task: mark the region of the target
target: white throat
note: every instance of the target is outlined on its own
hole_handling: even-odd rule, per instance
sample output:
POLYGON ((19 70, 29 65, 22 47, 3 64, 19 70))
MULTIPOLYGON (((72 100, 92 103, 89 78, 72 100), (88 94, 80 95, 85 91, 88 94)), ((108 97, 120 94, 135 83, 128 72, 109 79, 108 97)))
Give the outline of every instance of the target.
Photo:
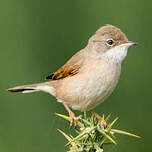
POLYGON ((113 60, 115 62, 122 62, 125 58, 127 54, 128 48, 128 47, 121 45, 119 46, 117 46, 109 50, 103 54, 102 53, 102 58, 110 60, 113 60))

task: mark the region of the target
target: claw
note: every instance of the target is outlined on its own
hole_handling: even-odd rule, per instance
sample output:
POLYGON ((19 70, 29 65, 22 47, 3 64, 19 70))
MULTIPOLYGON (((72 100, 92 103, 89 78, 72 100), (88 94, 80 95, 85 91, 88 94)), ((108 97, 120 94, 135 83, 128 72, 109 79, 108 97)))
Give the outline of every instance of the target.
MULTIPOLYGON (((105 119, 103 125, 104 129, 108 128, 107 127, 107 123, 105 119)), ((102 117, 101 116, 101 118, 102 118, 102 117)), ((101 119, 101 121, 102 121, 102 120, 101 119)))
POLYGON ((79 121, 81 119, 81 115, 80 115, 76 117, 75 115, 72 111, 69 113, 70 121, 70 126, 71 128, 73 123, 75 127, 76 126, 78 122, 78 119, 79 121))
MULTIPOLYGON (((105 119, 103 123, 103 128, 106 129, 107 127, 107 123, 105 119)), ((102 116, 100 119, 96 118, 99 120, 100 124, 99 124, 101 128, 101 122, 103 121, 102 118, 102 116)))
POLYGON ((76 126, 78 122, 79 119, 81 119, 81 115, 77 117, 75 115, 70 109, 67 104, 68 103, 63 102, 64 107, 65 107, 69 114, 70 120, 70 128, 74 122, 74 126, 76 126))
MULTIPOLYGON (((95 115, 96 119, 97 118, 101 123, 103 118, 95 112, 92 110, 89 111, 94 115, 95 115)), ((107 123, 106 120, 104 120, 103 125, 104 129, 108 128, 107 127, 107 123)))

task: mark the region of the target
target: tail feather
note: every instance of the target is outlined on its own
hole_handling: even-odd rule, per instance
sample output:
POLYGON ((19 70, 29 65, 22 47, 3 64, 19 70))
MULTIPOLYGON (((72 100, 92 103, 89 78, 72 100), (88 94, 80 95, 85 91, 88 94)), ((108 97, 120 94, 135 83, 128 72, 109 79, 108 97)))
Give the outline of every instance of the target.
POLYGON ((24 86, 19 86, 7 89, 9 90, 7 91, 14 92, 23 92, 24 93, 38 91, 35 89, 37 88, 31 85, 26 85, 24 86))
POLYGON ((43 91, 49 93, 53 95, 55 95, 55 88, 54 87, 50 85, 51 84, 47 82, 45 83, 40 83, 29 85, 18 86, 16 87, 10 88, 7 90, 14 93, 17 92, 28 93, 38 91, 43 91))

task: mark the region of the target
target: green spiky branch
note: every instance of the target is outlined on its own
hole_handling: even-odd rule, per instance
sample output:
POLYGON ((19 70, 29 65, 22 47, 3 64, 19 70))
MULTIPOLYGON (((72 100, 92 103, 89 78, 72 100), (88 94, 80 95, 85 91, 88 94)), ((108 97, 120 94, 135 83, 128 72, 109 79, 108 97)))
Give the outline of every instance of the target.
MULTIPOLYGON (((107 122, 110 116, 110 115, 107 117, 105 119, 103 114, 102 121, 100 121, 93 116, 95 115, 92 115, 89 117, 86 116, 86 114, 85 112, 83 118, 77 122, 77 126, 74 129, 75 133, 76 131, 76 136, 68 135, 59 129, 58 130, 68 141, 69 142, 65 145, 69 147, 69 151, 67 152, 103 152, 103 146, 106 144, 117 144, 115 134, 121 134, 131 136, 136 138, 140 138, 140 137, 131 133, 125 131, 114 129, 113 127, 118 118, 116 118, 111 122, 108 123, 106 128, 104 128, 104 121, 106 121, 107 122)), ((58 116, 63 118, 66 120, 70 121, 70 118, 67 116, 61 114, 57 114, 58 116)))

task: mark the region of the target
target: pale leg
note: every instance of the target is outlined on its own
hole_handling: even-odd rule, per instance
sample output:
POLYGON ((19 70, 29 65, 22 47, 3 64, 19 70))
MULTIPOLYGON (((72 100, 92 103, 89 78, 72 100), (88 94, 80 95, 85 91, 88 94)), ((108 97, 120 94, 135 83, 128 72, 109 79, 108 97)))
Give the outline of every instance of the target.
POLYGON ((65 107, 69 114, 70 120, 70 125, 71 127, 73 122, 75 127, 77 125, 77 121, 82 118, 81 117, 81 116, 76 117, 75 115, 68 106, 67 103, 63 102, 64 107, 65 107))

